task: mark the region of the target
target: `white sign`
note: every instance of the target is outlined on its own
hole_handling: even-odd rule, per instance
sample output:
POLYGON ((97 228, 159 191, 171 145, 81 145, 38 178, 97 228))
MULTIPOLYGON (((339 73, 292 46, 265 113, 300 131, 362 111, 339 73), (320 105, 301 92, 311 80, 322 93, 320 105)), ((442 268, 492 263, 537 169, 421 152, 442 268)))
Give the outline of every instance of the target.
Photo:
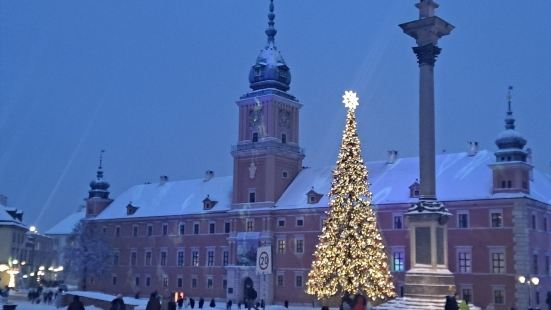
POLYGON ((263 247, 258 247, 257 252, 256 269, 256 273, 259 274, 271 274, 272 272, 272 263, 271 246, 261 246, 263 247))

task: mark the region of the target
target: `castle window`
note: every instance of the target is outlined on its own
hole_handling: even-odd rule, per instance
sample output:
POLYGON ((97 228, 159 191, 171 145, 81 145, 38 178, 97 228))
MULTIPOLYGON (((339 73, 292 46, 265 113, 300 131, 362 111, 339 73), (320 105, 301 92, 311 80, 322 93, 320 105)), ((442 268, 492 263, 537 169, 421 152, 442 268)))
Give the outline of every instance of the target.
POLYGON ((165 237, 168 233, 168 225, 167 223, 163 223, 162 226, 162 233, 165 237))
POLYGON ((183 267, 184 265, 184 251, 182 250, 178 250, 177 255, 177 266, 179 267, 183 267))
POLYGON ((490 259, 491 267, 490 269, 491 273, 500 274, 505 273, 506 266, 505 263, 506 263, 505 258, 505 249, 501 248, 497 248, 493 249, 490 249, 490 259))
POLYGON ((212 277, 208 277, 207 280, 207 287, 208 289, 212 289, 213 287, 213 281, 212 277))
POLYGON ((304 240, 301 238, 296 238, 295 241, 295 253, 298 254, 303 254, 304 252, 304 240))
POLYGON ((393 217, 393 229, 402 229, 403 227, 403 216, 400 214, 394 214, 393 217))
POLYGON ((151 280, 150 276, 146 276, 146 285, 148 288, 151 284, 151 280))
POLYGON ((177 280, 177 286, 178 288, 182 288, 183 286, 183 279, 182 277, 178 277, 177 280))
POLYGON ((179 226, 179 233, 180 235, 184 235, 185 231, 185 225, 184 223, 180 223, 179 226))
POLYGON ((503 226, 503 212, 500 210, 494 210, 490 212, 491 226, 491 227, 496 228, 504 227, 503 226))
POLYGON ((137 276, 135 278, 135 286, 139 287, 140 283, 140 278, 141 277, 137 276))
POLYGON ((254 223, 253 219, 247 219, 246 222, 246 231, 253 231, 254 227, 254 223))
POLYGON ((323 194, 321 194, 315 191, 313 187, 306 193, 307 197, 307 203, 310 204, 315 204, 319 202, 323 196, 323 194))
POLYGON ((145 266, 151 266, 152 264, 152 252, 149 250, 145 252, 145 260, 144 262, 145 266))
POLYGON ((501 305, 505 303, 505 289, 500 287, 501 288, 494 288, 493 291, 493 298, 494 304, 501 305))
POLYGON ((253 203, 256 202, 256 190, 254 189, 249 189, 248 193, 249 197, 249 203, 253 203))
POLYGON ((229 252, 226 250, 224 250, 223 253, 223 259, 222 257, 223 266, 227 266, 229 263, 229 252))
POLYGON ((130 265, 132 266, 136 266, 137 264, 137 253, 134 249, 131 253, 131 260, 130 265))
POLYGON ((470 247, 457 247, 456 250, 457 267, 457 271, 461 273, 471 273, 472 271, 472 248, 470 247))
POLYGON ((284 283, 284 275, 282 274, 277 274, 277 286, 279 287, 283 287, 284 283))
POLYGON ((231 223, 229 222, 225 222, 224 225, 224 232, 226 233, 230 233, 231 227, 231 223))
POLYGON ((114 275, 112 277, 112 285, 117 285, 117 277, 118 276, 114 275))
POLYGON ((137 211, 139 207, 131 205, 133 204, 131 203, 129 203, 126 208, 127 210, 127 215, 132 215, 137 211))
POLYGON ((513 181, 509 180, 507 182, 507 188, 512 188, 512 182, 513 181))
POLYGON ((469 228, 469 215, 468 211, 458 211, 457 216, 457 227, 460 228, 469 228))
POLYGON ((209 250, 207 253, 207 264, 205 265, 210 266, 214 266, 214 252, 213 250, 209 250))
POLYGON ((115 230, 115 236, 118 237, 120 236, 120 232, 121 230, 120 226, 117 226, 115 230))
POLYGON ((288 171, 284 170, 282 172, 282 178, 286 179, 287 177, 288 179, 288 171))
POLYGON ((295 286, 298 287, 302 287, 303 285, 303 276, 301 275, 295 275, 295 286))
POLYGON ((405 249, 400 247, 401 248, 392 249, 392 271, 397 272, 401 272, 405 271, 405 249))
POLYGON ((287 135, 284 133, 282 133, 281 136, 281 142, 285 144, 287 141, 287 135))
POLYGON ((199 234, 199 223, 195 222, 193 225, 193 232, 195 235, 199 234))
POLYGON ((281 254, 285 254, 286 250, 286 240, 282 239, 278 239, 280 240, 277 240, 278 253, 281 254))
POLYGON ((536 215, 534 214, 533 213, 531 217, 532 221, 532 229, 535 230, 537 229, 537 224, 536 215))
POLYGON ((252 135, 252 142, 258 142, 258 134, 257 132, 253 132, 252 135))
POLYGON ((197 288, 197 277, 196 279, 195 277, 191 279, 191 287, 193 288, 197 288))
POLYGON ((215 232, 215 224, 216 223, 213 222, 209 223, 209 232, 210 234, 214 234, 215 232))
POLYGON ((278 221, 278 227, 285 227, 285 219, 283 218, 278 218, 277 223, 278 221))
POLYGON ((536 254, 534 254, 533 257, 532 269, 532 273, 536 275, 539 273, 538 264, 538 255, 536 254))
POLYGON ((204 210, 208 210, 212 209, 217 202, 218 201, 211 200, 208 194, 205 199, 201 202, 203 202, 203 208, 204 210))
POLYGON ((543 229, 546 233, 548 230, 548 226, 547 217, 544 217, 543 220, 543 229))
POLYGON ((133 237, 137 237, 138 235, 138 227, 137 225, 133 225, 132 228, 132 233, 133 237))
POLYGON ((296 218, 296 225, 297 227, 301 227, 304 226, 304 219, 303 217, 300 217, 296 218))
POLYGON ((162 250, 160 253, 160 265, 162 266, 166 266, 167 264, 167 252, 166 250, 162 250))

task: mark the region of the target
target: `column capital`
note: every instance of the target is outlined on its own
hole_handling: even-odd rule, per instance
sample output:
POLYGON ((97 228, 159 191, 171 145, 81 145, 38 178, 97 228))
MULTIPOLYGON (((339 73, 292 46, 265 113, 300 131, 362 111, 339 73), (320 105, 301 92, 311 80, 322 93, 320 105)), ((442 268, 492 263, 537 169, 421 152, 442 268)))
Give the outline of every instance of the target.
POLYGON ((414 47, 412 48, 418 59, 419 66, 420 65, 427 64, 433 66, 434 66, 436 59, 436 57, 440 54, 441 50, 441 48, 440 48, 433 43, 430 43, 425 45, 421 46, 414 47))

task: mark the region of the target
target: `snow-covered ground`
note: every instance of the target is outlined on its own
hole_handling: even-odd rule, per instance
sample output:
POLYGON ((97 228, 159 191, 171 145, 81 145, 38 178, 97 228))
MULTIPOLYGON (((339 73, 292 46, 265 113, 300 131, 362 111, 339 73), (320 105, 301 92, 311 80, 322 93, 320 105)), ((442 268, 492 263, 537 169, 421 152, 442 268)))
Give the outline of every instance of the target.
MULTIPOLYGON (((65 310, 65 307, 57 309, 54 304, 31 304, 26 297, 26 292, 21 291, 19 292, 13 292, 10 294, 9 303, 18 305, 17 306, 16 310, 65 310)), ((115 298, 115 296, 99 292, 81 291, 70 291, 69 294, 76 294, 83 297, 88 297, 101 300, 110 301, 115 298)), ((311 307, 290 305, 288 309, 287 309, 282 305, 267 305, 266 310, 319 310, 322 306, 311 307)), ((125 295, 124 300, 126 304, 132 304, 136 306, 134 310, 145 310, 147 302, 147 299, 136 299, 133 297, 126 297, 125 295)), ((216 307, 212 308, 208 306, 210 300, 205 300, 205 305, 202 310, 226 310, 226 306, 224 301, 216 301, 216 307)), ((101 308, 90 306, 85 306, 85 310, 100 310, 101 308)), ((238 310, 237 305, 234 304, 231 310, 238 310)), ((188 305, 181 310, 192 310, 188 305)), ((242 307, 241 310, 245 310, 247 309, 242 307)), ((194 309, 198 310, 197 305, 194 309)), ((332 308, 331 308, 331 310, 337 310, 332 308)))

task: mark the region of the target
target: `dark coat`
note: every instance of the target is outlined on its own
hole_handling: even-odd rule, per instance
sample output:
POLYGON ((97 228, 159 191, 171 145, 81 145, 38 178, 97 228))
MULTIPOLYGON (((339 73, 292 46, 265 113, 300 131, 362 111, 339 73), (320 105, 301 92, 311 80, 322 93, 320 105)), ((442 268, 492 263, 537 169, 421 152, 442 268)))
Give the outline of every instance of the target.
POLYGON ((146 308, 146 310, 161 310, 161 305, 158 298, 155 296, 156 297, 151 297, 148 302, 146 308))
POLYGON ((74 299, 69 305, 67 309, 68 310, 85 310, 83 303, 78 299, 74 299))
POLYGON ((122 298, 116 298, 111 301, 111 306, 110 310, 125 310, 126 308, 126 306, 122 298))
POLYGON ((202 298, 200 298, 198 304, 199 309, 202 309, 204 304, 204 299, 202 298))
POLYGON ((168 310, 176 310, 176 303, 175 301, 171 299, 168 303, 168 310))
POLYGON ((457 301, 454 296, 446 296, 445 310, 459 310, 459 307, 457 301))

